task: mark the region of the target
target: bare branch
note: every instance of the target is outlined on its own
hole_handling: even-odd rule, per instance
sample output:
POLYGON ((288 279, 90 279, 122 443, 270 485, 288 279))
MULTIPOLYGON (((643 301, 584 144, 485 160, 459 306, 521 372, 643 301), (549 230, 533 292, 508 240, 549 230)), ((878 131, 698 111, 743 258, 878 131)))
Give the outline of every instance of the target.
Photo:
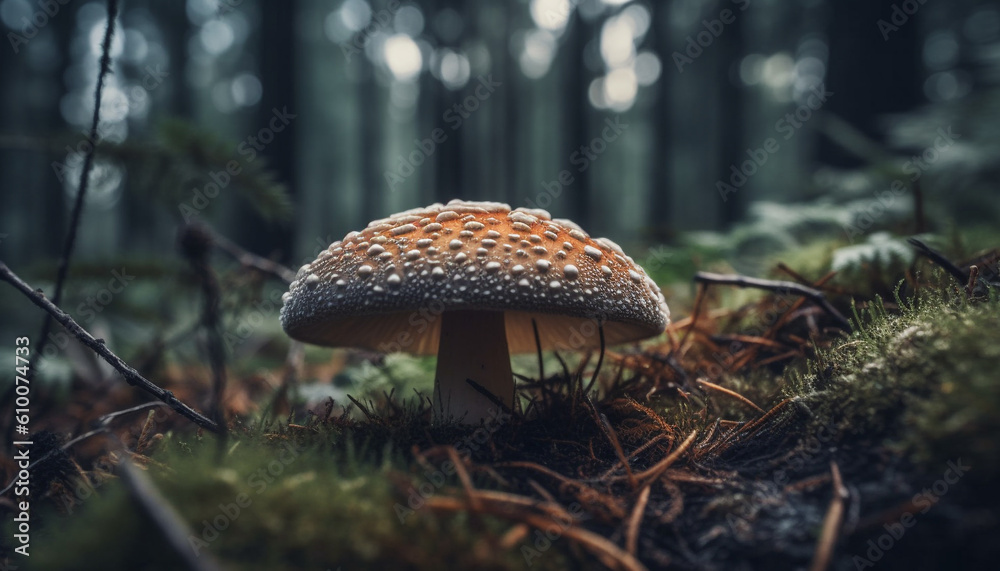
POLYGON ((295 278, 295 271, 279 263, 252 253, 226 238, 213 231, 209 230, 214 245, 231 256, 242 265, 276 277, 287 283, 292 282, 295 278))
POLYGON ((783 294, 790 293, 806 297, 818 305, 827 313, 837 321, 839 325, 847 331, 851 331, 850 322, 837 310, 829 302, 820 291, 794 282, 769 280, 762 279, 739 275, 727 275, 704 272, 697 272, 693 280, 698 283, 728 285, 744 288, 756 288, 783 294))
POLYGON ((214 422, 192 409, 174 397, 173 393, 154 384, 145 378, 106 347, 103 339, 96 339, 65 312, 32 288, 0 261, 0 280, 8 282, 26 296, 36 305, 44 310, 82 343, 95 352, 104 360, 121 373, 126 382, 155 397, 169 406, 175 411, 205 429, 218 434, 221 430, 214 422))
POLYGON ((969 281, 969 272, 964 271, 949 260, 942 254, 933 249, 923 242, 916 238, 911 237, 906 241, 918 250, 918 252, 943 268, 951 275, 962 285, 966 285, 969 281))

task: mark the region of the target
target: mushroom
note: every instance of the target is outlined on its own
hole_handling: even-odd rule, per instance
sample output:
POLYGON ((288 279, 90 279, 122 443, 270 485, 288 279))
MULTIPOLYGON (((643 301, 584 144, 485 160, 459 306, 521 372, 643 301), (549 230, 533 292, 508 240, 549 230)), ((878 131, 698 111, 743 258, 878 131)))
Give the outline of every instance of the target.
POLYGON ((498 402, 511 409, 516 393, 508 355, 536 350, 535 323, 542 349, 580 349, 598 347, 601 327, 608 346, 661 334, 670 318, 662 292, 638 265, 610 240, 591 237, 572 221, 553 219, 542 209, 511 208, 503 203, 454 201, 410 210, 371 223, 362 232, 351 232, 301 268, 282 299, 281 324, 288 335, 303 342, 328 346, 350 346, 385 352, 404 351, 414 354, 437 354, 434 396, 435 418, 475 423, 487 418, 498 402), (487 397, 466 381, 470 379, 495 397, 487 397))

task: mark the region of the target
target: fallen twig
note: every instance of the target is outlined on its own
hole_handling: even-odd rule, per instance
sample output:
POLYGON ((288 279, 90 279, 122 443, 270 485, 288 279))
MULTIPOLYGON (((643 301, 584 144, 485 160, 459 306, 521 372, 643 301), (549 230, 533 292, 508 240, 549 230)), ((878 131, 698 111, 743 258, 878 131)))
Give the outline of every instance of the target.
POLYGON ((846 500, 850 497, 847 489, 843 484, 839 468, 835 461, 831 461, 831 470, 833 482, 833 495, 825 518, 815 554, 809 571, 823 571, 829 567, 833 552, 843 520, 846 500))
POLYGON ((585 498, 598 503, 612 516, 619 519, 625 516, 624 510, 618 502, 616 497, 603 494, 584 482, 570 478, 537 463, 525 461, 508 461, 494 464, 494 468, 521 468, 535 470, 548 476, 575 491, 575 495, 581 502, 585 498))
POLYGON ((974 294, 979 275, 979 267, 973 264, 970 268, 969 275, 966 287, 966 292, 969 297, 972 297, 974 294))
MULTIPOLYGON (((648 569, 636 558, 616 545, 605 537, 577 526, 571 518, 567 526, 566 521, 557 520, 550 516, 515 511, 503 502, 485 502, 483 508, 483 512, 528 525, 547 532, 556 533, 575 542, 592 553, 606 566, 613 569, 624 569, 630 571, 644 571, 648 569)), ((466 499, 447 497, 430 497, 426 504, 431 510, 446 511, 464 511, 470 509, 471 505, 466 499)), ((524 505, 520 502, 514 505, 524 505)))
POLYGON ((621 445, 616 433, 605 415, 598 412, 595 405, 587 395, 584 395, 586 404, 588 404, 594 420, 611 444, 618 457, 619 462, 623 465, 630 483, 633 489, 637 488, 637 483, 635 479, 626 455, 621 445))
POLYGON ((478 499, 474 492, 475 488, 473 484, 470 476, 463 461, 460 457, 456 449, 452 446, 447 446, 447 453, 450 460, 455 467, 461 482, 469 500, 470 504, 474 510, 478 511, 481 507, 478 499))
POLYGON ((637 552, 638 534, 640 525, 649 499, 651 488, 651 484, 647 484, 640 493, 629 519, 626 535, 626 550, 630 555, 635 556, 637 552))
POLYGON ((702 286, 698 288, 694 303, 693 309, 690 318, 690 323, 677 344, 672 347, 671 354, 678 353, 682 354, 685 346, 692 332, 696 327, 700 315, 701 309, 707 293, 707 287, 702 286))
POLYGON ((114 368, 121 373, 127 383, 155 397, 169 406, 176 412, 203 428, 217 434, 221 430, 213 421, 199 413, 177 399, 172 392, 153 384, 106 347, 103 339, 96 339, 65 312, 32 288, 0 261, 0 279, 9 283, 21 292, 36 305, 47 312, 71 334, 97 354, 114 368))
POLYGON ((792 293, 808 298, 818 305, 837 321, 839 325, 847 331, 851 331, 850 322, 835 308, 829 302, 820 291, 794 282, 769 280, 737 275, 727 275, 704 272, 697 272, 694 278, 695 283, 730 285, 743 288, 755 288, 780 293, 792 293))
MULTIPOLYGON (((654 445, 664 440, 670 440, 671 436, 664 434, 660 434, 643 444, 628 455, 628 459, 631 459, 647 450, 654 445)), ((613 466, 604 472, 600 479, 603 480, 609 477, 623 465, 619 459, 613 466)))
POLYGON ((257 270, 263 273, 275 276, 287 283, 293 282, 296 275, 295 271, 279 263, 252 253, 226 238, 209 229, 213 244, 221 250, 230 255, 245 267, 257 270))
POLYGON ((697 435, 697 430, 693 430, 689 435, 680 445, 663 459, 653 466, 635 476, 638 480, 645 483, 651 483, 659 478, 664 472, 668 468, 691 446, 697 435))
POLYGON ((942 254, 931 248, 928 245, 916 238, 907 238, 907 242, 916 248, 918 252, 943 268, 959 282, 963 286, 969 282, 969 273, 963 270, 949 260, 942 254))
POLYGON ((757 405, 748 398, 732 390, 702 379, 696 379, 697 382, 705 387, 729 396, 753 408, 762 414, 766 414, 766 411, 757 405))

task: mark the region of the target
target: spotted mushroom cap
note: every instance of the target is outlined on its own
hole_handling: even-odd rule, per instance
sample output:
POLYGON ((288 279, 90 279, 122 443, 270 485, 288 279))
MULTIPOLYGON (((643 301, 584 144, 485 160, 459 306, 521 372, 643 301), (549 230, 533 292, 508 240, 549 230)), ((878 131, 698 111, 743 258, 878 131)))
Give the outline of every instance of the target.
POLYGON ((402 350, 414 354, 436 354, 443 310, 504 310, 510 352, 531 352, 536 348, 532 319, 536 321, 543 349, 578 349, 599 347, 598 319, 602 324, 608 346, 661 334, 669 320, 669 310, 657 285, 612 240, 590 237, 572 221, 551 218, 545 210, 520 208, 512 210, 506 203, 453 201, 407 211, 370 223, 365 230, 348 234, 299 270, 284 298, 280 317, 283 328, 293 338, 317 345, 358 347, 387 352, 402 350))

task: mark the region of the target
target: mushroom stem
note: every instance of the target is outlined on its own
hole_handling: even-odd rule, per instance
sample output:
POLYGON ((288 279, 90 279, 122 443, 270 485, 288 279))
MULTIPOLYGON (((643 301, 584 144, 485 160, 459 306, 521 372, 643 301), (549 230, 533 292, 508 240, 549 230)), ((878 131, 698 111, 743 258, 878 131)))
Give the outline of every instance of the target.
POLYGON ((435 383, 435 416, 440 420, 456 420, 470 424, 476 424, 498 413, 498 406, 465 380, 471 379, 494 395, 509 408, 513 407, 514 385, 505 328, 504 311, 491 311, 460 310, 443 312, 442 317, 435 383))

